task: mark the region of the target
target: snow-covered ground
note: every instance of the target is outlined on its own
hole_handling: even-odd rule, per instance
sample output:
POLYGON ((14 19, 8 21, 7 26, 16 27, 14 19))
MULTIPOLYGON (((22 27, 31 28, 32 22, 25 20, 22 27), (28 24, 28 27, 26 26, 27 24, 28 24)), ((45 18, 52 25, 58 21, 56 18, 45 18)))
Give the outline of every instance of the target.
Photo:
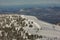
MULTIPOLYGON (((48 38, 49 37, 53 39, 55 38, 53 37, 55 37, 59 38, 59 40, 60 40, 60 31, 60 26, 59 26, 52 24, 39 20, 35 17, 33 16, 29 16, 25 15, 23 16, 22 14, 22 17, 24 17, 28 19, 28 20, 32 20, 34 24, 32 25, 36 25, 33 27, 36 27, 32 29, 31 27, 31 30, 28 26, 28 29, 26 26, 25 30, 29 32, 27 33, 30 33, 34 35, 42 35, 43 37, 46 36, 48 38), (38 30, 35 29, 40 29, 38 30)), ((57 39, 57 40, 58 40, 58 39, 57 39)))
MULTIPOLYGON (((23 28, 27 34, 28 33, 30 35, 35 35, 42 36, 42 38, 38 38, 35 40, 60 40, 60 26, 48 23, 41 20, 39 20, 34 16, 25 15, 13 14, 8 14, 4 15, 0 15, 0 19, 1 21, 1 17, 8 16, 5 18, 9 18, 9 21, 10 19, 11 21, 9 25, 8 24, 4 25, 7 27, 11 27, 11 24, 14 24, 16 31, 18 29, 19 32, 20 28, 22 27, 17 24, 18 22, 15 20, 11 20, 11 19, 13 19, 12 15, 13 16, 18 16, 16 17, 22 16, 20 17, 27 19, 22 22, 25 22, 25 26, 26 24, 28 25, 23 27, 23 28), (11 18, 8 17, 9 15, 10 17, 11 18), (30 24, 30 28, 29 26, 30 24)), ((21 34, 23 35, 24 34, 25 35, 22 31, 21 34)), ((0 21, 1 25, 3 22, 1 23, 0 21)), ((1 35, 1 31, 0 33, 1 35)), ((4 19, 4 18, 3 17, 3 19, 4 19)), ((5 19, 5 21, 6 21, 6 20, 5 19)), ((3 25, 3 27, 4 27, 4 26, 3 25)), ((25 37, 24 36, 24 38, 25 38, 25 37)))

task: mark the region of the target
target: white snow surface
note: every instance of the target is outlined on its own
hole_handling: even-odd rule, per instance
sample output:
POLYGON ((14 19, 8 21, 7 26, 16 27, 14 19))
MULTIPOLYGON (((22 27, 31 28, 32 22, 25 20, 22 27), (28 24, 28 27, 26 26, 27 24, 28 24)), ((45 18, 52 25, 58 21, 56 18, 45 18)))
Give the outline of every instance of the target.
MULTIPOLYGON (((25 30, 25 32, 28 32, 30 36, 32 34, 32 35, 39 35, 39 36, 42 35, 43 37, 54 38, 56 37, 59 38, 59 40, 60 40, 60 26, 52 24, 43 21, 45 21, 39 20, 35 16, 29 16, 29 15, 21 15, 22 18, 26 18, 25 22, 26 22, 26 24, 28 24, 28 26, 22 28, 25 30), (28 22, 33 21, 33 24, 32 25, 33 25, 33 27, 29 27, 29 23, 28 22)), ((14 20, 10 24, 12 24, 14 22, 14 20)), ((17 16, 19 16, 19 14, 16 14, 17 16)), ((19 28, 15 28, 19 30, 19 28)), ((39 40, 39 39, 36 39, 36 40, 39 40)), ((45 40, 45 39, 42 39, 42 40, 45 40)), ((4 16, 3 14, 2 16, 4 16)), ((6 25, 7 27, 8 25, 6 25)), ((11 16, 9 13, 10 16, 11 16)), ((12 39, 15 40, 15 39, 12 39)), ((0 32, 1 33, 1 31, 0 32)), ((13 14, 12 14, 13 15, 13 14)), ((15 26, 16 26, 16 25, 15 26)), ((10 26, 9 26, 10 27, 10 26)), ((22 32, 21 32, 22 33, 22 32)), ((22 34, 23 35, 23 34, 22 34)))
POLYGON ((48 37, 56 37, 60 38, 60 26, 59 26, 52 24, 39 20, 34 16, 20 15, 24 18, 25 17, 27 19, 31 21, 32 19, 34 27, 34 28, 25 27, 24 29, 27 31, 29 32, 27 33, 30 33, 34 35, 38 34, 36 35, 42 35, 48 37), (38 27, 39 30, 37 30, 38 27))

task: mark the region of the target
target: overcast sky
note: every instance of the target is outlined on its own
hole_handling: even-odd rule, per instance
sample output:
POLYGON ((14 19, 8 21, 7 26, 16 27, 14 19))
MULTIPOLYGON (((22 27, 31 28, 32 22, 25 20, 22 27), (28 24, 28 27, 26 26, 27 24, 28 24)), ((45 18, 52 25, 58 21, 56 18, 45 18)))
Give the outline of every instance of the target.
POLYGON ((60 0, 0 0, 0 6, 4 5, 2 6, 6 5, 4 6, 8 5, 6 6, 13 5, 28 5, 31 4, 29 5, 34 4, 32 5, 36 4, 40 4, 38 5, 45 4, 57 4, 55 5, 60 4, 60 0))

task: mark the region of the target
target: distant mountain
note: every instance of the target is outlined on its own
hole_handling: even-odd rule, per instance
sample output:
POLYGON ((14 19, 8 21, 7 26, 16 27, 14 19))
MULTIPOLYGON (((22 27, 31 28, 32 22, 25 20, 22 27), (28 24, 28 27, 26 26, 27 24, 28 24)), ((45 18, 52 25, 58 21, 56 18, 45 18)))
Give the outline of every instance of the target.
POLYGON ((56 22, 60 22, 60 7, 33 7, 29 6, 31 7, 27 6, 27 8, 25 5, 25 8, 18 6, 20 7, 17 6, 15 7, 8 8, 10 7, 6 8, 8 7, 4 8, 0 8, 0 14, 3 13, 15 13, 28 15, 33 15, 37 17, 38 19, 49 22, 50 23, 54 23, 55 25, 56 22))

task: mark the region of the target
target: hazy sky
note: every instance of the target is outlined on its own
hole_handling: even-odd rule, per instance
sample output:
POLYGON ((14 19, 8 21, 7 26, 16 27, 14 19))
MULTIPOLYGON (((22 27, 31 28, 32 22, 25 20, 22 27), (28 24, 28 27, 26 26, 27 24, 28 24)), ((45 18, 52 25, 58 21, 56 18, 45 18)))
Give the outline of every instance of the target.
POLYGON ((60 0, 0 0, 0 6, 4 5, 2 6, 6 5, 4 6, 8 5, 6 6, 13 5, 26 5, 24 4, 28 5, 31 4, 29 5, 33 4, 31 5, 37 4, 41 5, 42 4, 57 4, 55 5, 60 4, 60 0))

